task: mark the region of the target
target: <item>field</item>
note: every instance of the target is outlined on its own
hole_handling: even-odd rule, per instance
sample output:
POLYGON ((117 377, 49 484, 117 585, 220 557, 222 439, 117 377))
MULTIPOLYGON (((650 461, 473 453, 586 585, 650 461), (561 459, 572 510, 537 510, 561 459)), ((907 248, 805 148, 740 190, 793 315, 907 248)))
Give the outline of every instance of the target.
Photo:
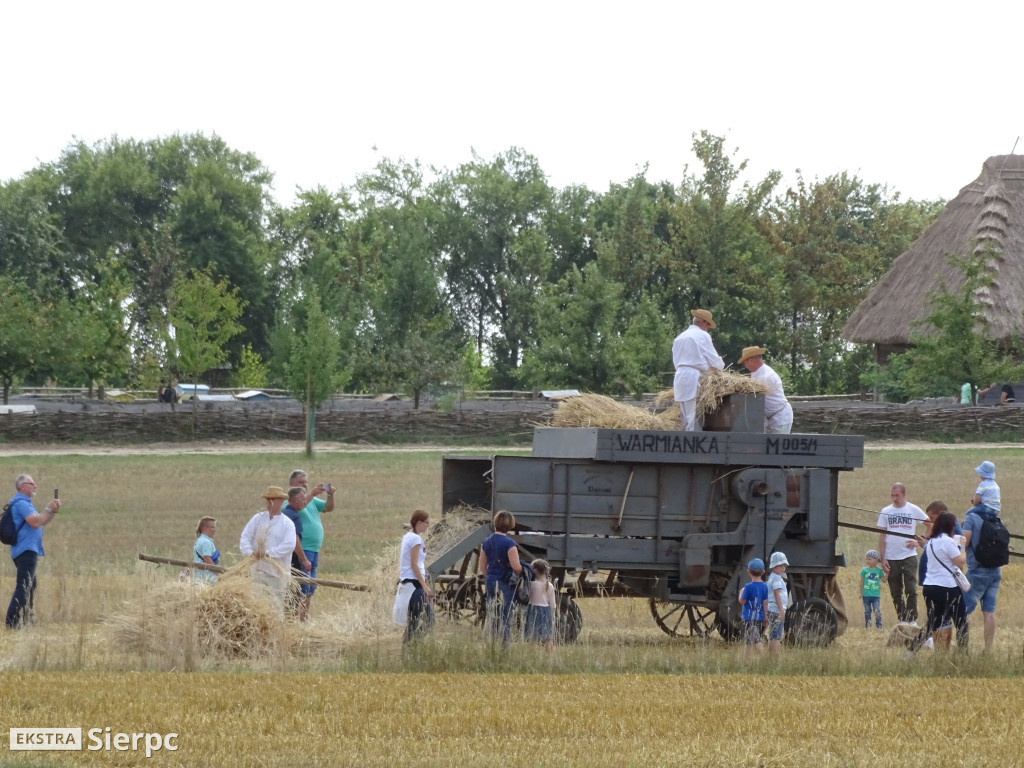
MULTIPOLYGON (((432 638, 410 652, 388 619, 397 543, 410 512, 419 506, 439 517, 440 452, 323 452, 312 462, 282 454, 166 455, 41 455, 0 457, 0 478, 31 472, 46 499, 57 485, 65 508, 45 533, 46 557, 40 562, 36 628, 0 634, 0 718, 11 727, 80 727, 129 733, 178 733, 177 750, 154 752, 153 763, 167 765, 583 765, 893 765, 939 757, 966 765, 1020 765, 1015 713, 1022 673, 1023 564, 1004 568, 995 652, 981 657, 979 631, 967 657, 923 653, 910 660, 885 645, 886 634, 861 629, 857 579, 865 550, 877 545, 877 535, 844 529, 838 545, 849 561, 839 578, 852 618, 850 629, 828 650, 788 650, 782 659, 745 661, 723 640, 670 639, 656 628, 644 600, 582 600, 585 625, 579 643, 549 653, 516 644, 506 654, 481 642, 474 627, 440 622, 432 638), (237 538, 267 484, 282 484, 296 465, 308 469, 312 480, 339 485, 338 510, 327 517, 320 576, 377 586, 371 595, 320 588, 305 637, 256 660, 209 659, 164 640, 170 629, 150 616, 148 648, 127 648, 110 629, 112 618, 136 616, 179 588, 176 568, 138 562, 139 552, 188 559, 197 519, 207 513, 218 518, 217 544, 228 564, 238 559, 237 538)), ((841 520, 872 526, 894 480, 906 483, 909 498, 920 506, 940 497, 958 512, 966 508, 981 458, 995 461, 1003 492, 1005 520, 1012 531, 1024 531, 1024 514, 1012 504, 1024 494, 1024 451, 1012 448, 869 450, 865 468, 840 477, 841 520)), ((15 765, 135 765, 147 759, 137 751, 101 750, 78 752, 8 752, 0 763, 15 765)), ((13 566, 1 558, 5 600, 13 583, 13 566)), ((886 625, 893 624, 891 601, 882 596, 886 625)))

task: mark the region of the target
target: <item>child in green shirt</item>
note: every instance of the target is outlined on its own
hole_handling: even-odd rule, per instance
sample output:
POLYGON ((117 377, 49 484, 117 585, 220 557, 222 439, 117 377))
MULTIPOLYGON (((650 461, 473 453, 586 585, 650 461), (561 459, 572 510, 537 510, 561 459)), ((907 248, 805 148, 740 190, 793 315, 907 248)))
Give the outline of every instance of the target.
POLYGON ((880 566, 881 557, 879 551, 871 549, 867 552, 865 558, 866 566, 860 571, 861 583, 861 589, 864 608, 865 624, 867 630, 870 626, 872 612, 875 616, 875 625, 879 630, 882 626, 880 606, 881 583, 884 575, 883 570, 880 566))

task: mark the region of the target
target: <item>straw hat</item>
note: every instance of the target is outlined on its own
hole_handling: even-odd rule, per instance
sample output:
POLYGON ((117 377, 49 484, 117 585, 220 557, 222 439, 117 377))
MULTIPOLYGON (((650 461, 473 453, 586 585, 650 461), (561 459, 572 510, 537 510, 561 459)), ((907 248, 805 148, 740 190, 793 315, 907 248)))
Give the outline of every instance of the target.
POLYGON ((269 500, 274 499, 287 499, 288 497, 284 490, 278 486, 269 486, 262 498, 269 500))
POLYGON ((708 323, 710 328, 713 329, 717 327, 716 323, 714 322, 712 314, 710 311, 703 309, 697 309, 695 310, 691 310, 691 317, 702 320, 708 323))
POLYGON ((755 346, 743 348, 742 354, 737 364, 743 364, 746 359, 757 356, 762 356, 766 353, 766 348, 755 346))

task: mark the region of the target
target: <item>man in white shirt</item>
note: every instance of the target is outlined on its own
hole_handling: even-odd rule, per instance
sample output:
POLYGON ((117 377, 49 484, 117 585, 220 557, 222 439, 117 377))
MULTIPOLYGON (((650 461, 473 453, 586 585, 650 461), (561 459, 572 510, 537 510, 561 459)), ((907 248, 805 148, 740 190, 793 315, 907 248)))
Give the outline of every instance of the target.
POLYGON ((675 368, 674 389, 674 398, 679 404, 681 412, 681 427, 683 431, 699 431, 702 427, 696 416, 696 401, 700 375, 712 367, 720 370, 724 369, 724 361, 715 349, 708 331, 717 327, 711 312, 704 309, 690 310, 693 321, 691 326, 677 336, 673 343, 672 349, 673 363, 675 368))
POLYGON ((286 591, 290 580, 291 555, 296 546, 296 533, 294 523, 286 516, 281 514, 282 502, 288 498, 283 489, 277 486, 269 486, 265 492, 266 510, 255 514, 244 528, 240 540, 240 549, 243 555, 251 556, 257 559, 250 570, 253 581, 269 586, 283 612, 286 591))
POLYGON ((744 348, 738 364, 743 365, 750 373, 752 380, 760 381, 768 387, 768 392, 765 397, 765 433, 790 434, 793 422, 793 410, 785 396, 781 379, 775 371, 762 360, 767 349, 754 346, 744 348))
POLYGON ((882 530, 879 535, 879 550, 883 570, 886 575, 898 620, 902 622, 915 623, 917 619, 917 583, 918 557, 916 553, 917 541, 910 537, 889 535, 895 533, 914 536, 918 523, 929 519, 920 508, 906 500, 906 489, 902 483, 894 483, 890 490, 892 504, 882 509, 876 525, 882 530))

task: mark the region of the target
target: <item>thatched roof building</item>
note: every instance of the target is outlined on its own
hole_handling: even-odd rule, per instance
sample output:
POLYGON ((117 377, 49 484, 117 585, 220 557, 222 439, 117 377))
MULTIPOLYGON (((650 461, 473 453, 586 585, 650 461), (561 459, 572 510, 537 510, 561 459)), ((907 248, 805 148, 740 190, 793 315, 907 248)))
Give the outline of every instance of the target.
POLYGON ((883 360, 891 353, 905 351, 910 345, 911 334, 917 330, 916 324, 930 313, 928 298, 938 292, 943 284, 951 292, 957 292, 964 284, 964 273, 949 263, 949 253, 964 257, 977 253, 988 253, 987 267, 993 278, 991 285, 978 291, 976 295, 992 338, 1001 340, 1024 335, 1024 154, 990 157, 983 165, 981 175, 962 189, 908 251, 897 258, 890 269, 850 316, 842 332, 848 341, 875 344, 876 359, 883 360))

